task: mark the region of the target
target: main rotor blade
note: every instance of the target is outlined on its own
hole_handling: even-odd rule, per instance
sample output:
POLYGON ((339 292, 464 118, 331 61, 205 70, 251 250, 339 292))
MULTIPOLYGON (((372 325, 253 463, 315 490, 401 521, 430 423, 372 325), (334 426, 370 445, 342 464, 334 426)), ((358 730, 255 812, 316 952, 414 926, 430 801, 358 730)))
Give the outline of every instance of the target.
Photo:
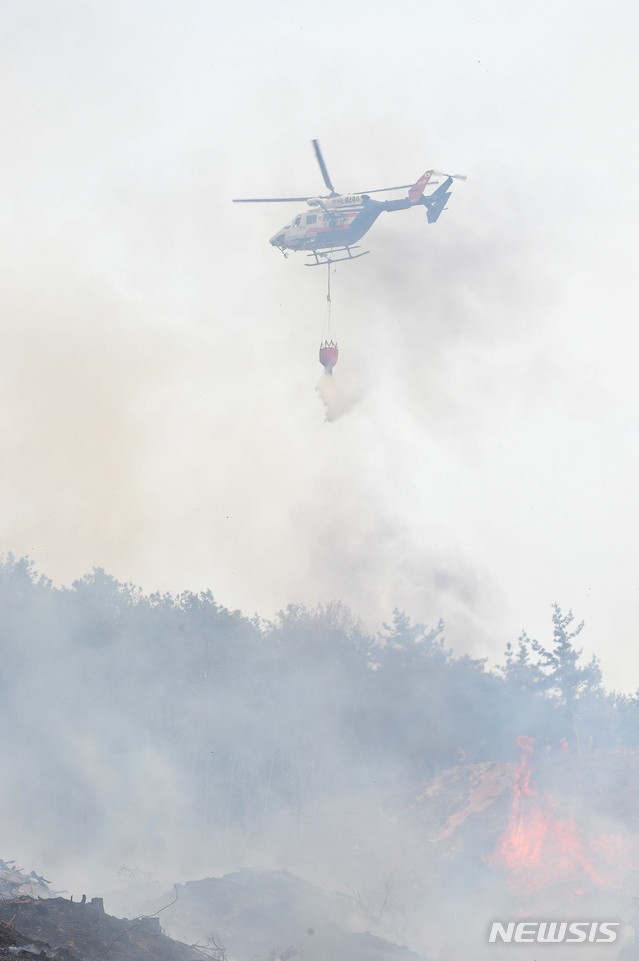
MULTIPOLYGON (((367 194, 383 192, 402 189, 408 189, 414 185, 412 184, 408 184, 404 185, 400 185, 384 188, 379 188, 371 190, 354 191, 353 193, 360 194, 367 194)), ((429 181, 427 186, 436 185, 439 181, 429 181)))
POLYGON ((335 194, 335 189, 332 183, 325 164, 321 151, 318 140, 314 139, 312 142, 315 153, 326 187, 330 190, 332 194, 335 194))
POLYGON ((271 203, 294 202, 304 202, 311 198, 313 195, 308 196, 277 198, 236 198, 231 202, 238 203, 271 203))

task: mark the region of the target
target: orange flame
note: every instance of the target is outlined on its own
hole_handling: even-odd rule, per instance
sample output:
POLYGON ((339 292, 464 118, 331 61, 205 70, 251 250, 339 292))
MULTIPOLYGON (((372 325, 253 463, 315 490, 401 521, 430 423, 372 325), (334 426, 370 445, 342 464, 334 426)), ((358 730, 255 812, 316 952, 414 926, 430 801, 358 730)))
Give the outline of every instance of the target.
POLYGON ((554 888, 558 885, 569 886, 573 893, 580 894, 592 889, 610 886, 611 880, 599 873, 595 867, 589 850, 590 846, 571 815, 562 817, 557 814, 558 803, 553 797, 541 797, 532 785, 532 761, 536 745, 535 738, 521 736, 515 740, 521 751, 520 763, 514 778, 512 804, 508 824, 501 836, 496 849, 488 860, 491 865, 504 867, 509 873, 509 883, 519 895, 529 895, 554 888))

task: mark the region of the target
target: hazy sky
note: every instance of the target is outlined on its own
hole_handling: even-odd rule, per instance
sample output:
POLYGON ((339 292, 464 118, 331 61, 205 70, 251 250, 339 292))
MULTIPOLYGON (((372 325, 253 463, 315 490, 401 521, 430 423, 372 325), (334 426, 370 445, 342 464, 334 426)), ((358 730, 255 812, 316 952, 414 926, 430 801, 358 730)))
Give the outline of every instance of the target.
POLYGON ((637 491, 637 217, 637 10, 635 2, 406 1, 399 4, 262 2, 7 0, 0 7, 3 203, 0 279, 2 311, 0 550, 30 555, 40 571, 65 584, 98 565, 149 590, 212 589, 219 603, 268 617, 291 600, 311 604, 339 597, 375 629, 396 605, 429 624, 444 616, 449 640, 457 648, 497 656, 522 628, 547 638, 553 600, 586 619, 585 649, 598 649, 609 686, 639 687, 635 653, 639 559, 637 491), (321 372, 316 354, 325 316, 325 271, 305 269, 301 254, 285 260, 267 241, 299 206, 233 207, 230 197, 323 191, 309 141, 318 136, 335 186, 342 192, 414 180, 429 167, 467 172, 439 223, 429 226, 422 208, 381 217, 365 240, 371 255, 335 271, 333 293, 340 357, 333 384, 350 410, 330 424, 315 389, 321 372))

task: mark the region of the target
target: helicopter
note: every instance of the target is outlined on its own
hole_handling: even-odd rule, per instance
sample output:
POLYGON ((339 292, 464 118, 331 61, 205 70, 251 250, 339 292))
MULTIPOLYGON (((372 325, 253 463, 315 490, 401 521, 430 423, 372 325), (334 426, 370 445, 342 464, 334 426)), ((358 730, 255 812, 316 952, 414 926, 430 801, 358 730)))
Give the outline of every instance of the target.
POLYGON ((433 170, 426 171, 415 183, 342 194, 336 192, 328 172, 318 140, 314 139, 312 144, 325 186, 330 191, 327 195, 268 198, 234 198, 233 203, 273 203, 306 202, 312 210, 298 214, 292 221, 278 231, 269 241, 288 258, 288 251, 305 251, 311 262, 305 266, 314 266, 362 257, 370 251, 360 251, 357 243, 368 231, 382 213, 403 210, 415 206, 425 206, 429 224, 436 222, 444 209, 449 198, 453 179, 467 179, 464 175, 443 173, 433 170), (387 192, 408 189, 407 196, 400 199, 379 201, 371 199, 370 194, 387 192), (429 195, 423 195, 426 185, 438 185, 437 189, 429 195), (440 184, 430 179, 435 175, 447 178, 440 184))

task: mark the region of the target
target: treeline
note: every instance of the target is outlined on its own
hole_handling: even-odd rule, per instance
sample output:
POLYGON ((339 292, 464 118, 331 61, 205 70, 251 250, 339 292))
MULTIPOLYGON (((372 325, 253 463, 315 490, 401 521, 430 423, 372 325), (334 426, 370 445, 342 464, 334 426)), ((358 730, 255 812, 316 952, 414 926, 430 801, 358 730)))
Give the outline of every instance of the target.
POLYGON ((577 641, 582 626, 555 605, 548 644, 524 636, 507 648, 501 667, 490 670, 484 661, 448 649, 442 622, 428 629, 396 610, 392 623, 373 637, 339 602, 310 609, 293 604, 268 623, 219 606, 210 592, 147 595, 97 569, 68 588, 56 588, 26 561, 7 557, 0 564, 0 701, 4 787, 0 810, 6 824, 15 823, 16 811, 37 821, 52 842, 83 850, 100 841, 107 843, 117 815, 119 835, 134 851, 141 813, 149 831, 162 835, 175 831, 202 837, 239 830, 255 836, 281 817, 300 821, 323 804, 367 790, 385 797, 406 789, 414 792, 425 779, 455 763, 516 759, 515 736, 525 733, 566 751, 589 751, 639 745, 639 697, 606 692, 596 660, 583 664, 577 641))

